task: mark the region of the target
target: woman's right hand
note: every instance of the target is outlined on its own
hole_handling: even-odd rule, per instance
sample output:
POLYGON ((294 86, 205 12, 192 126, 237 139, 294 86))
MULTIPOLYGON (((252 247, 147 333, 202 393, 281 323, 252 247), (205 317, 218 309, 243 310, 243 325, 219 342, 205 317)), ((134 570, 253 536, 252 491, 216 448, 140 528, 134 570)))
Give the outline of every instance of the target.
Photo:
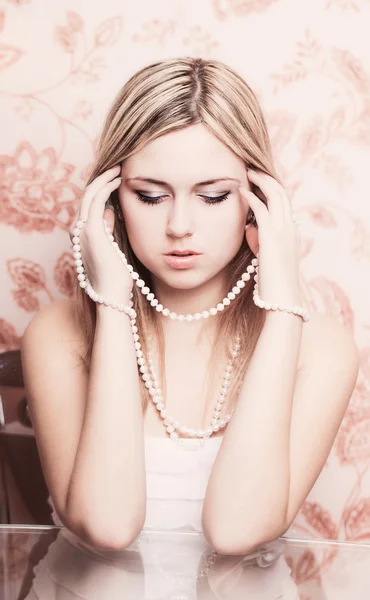
MULTIPOLYGON (((127 268, 113 246, 105 229, 104 219, 105 205, 112 192, 119 187, 121 180, 119 176, 121 167, 118 165, 98 175, 86 188, 69 231, 71 242, 74 236, 73 231, 76 227, 77 222, 81 219, 87 218, 87 222, 80 231, 80 245, 81 259, 88 278, 94 290, 106 300, 117 303, 128 303, 133 284, 133 280, 127 268)), ((112 234, 114 223, 114 213, 113 215, 113 224, 109 229, 112 234)))

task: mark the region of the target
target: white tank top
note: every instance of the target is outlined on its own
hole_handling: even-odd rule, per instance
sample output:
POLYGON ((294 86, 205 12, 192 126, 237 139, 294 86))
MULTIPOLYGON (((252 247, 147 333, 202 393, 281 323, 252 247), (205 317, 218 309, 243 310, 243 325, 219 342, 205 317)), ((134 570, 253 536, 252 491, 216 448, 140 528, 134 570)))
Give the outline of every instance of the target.
MULTIPOLYGON (((222 441, 222 436, 212 437, 204 441, 196 439, 182 439, 180 445, 167 437, 151 436, 145 436, 146 482, 147 489, 146 518, 143 529, 189 529, 202 532, 201 520, 202 506, 210 473, 222 441)), ((52 517, 56 525, 63 526, 56 513, 50 496, 48 502, 52 509, 52 517)))

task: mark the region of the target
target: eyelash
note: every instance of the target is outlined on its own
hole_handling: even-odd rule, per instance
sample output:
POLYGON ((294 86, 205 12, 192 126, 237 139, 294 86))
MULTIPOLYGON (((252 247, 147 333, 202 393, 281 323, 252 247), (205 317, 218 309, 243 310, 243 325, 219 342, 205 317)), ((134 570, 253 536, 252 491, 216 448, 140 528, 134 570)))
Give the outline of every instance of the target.
MULTIPOLYGON (((146 204, 151 205, 155 205, 160 203, 162 198, 166 196, 161 196, 153 197, 147 196, 135 190, 136 196, 140 201, 146 204)), ((229 191, 224 194, 220 196, 212 197, 204 196, 200 196, 205 199, 205 202, 210 205, 218 204, 224 201, 229 197, 230 191, 229 191)))

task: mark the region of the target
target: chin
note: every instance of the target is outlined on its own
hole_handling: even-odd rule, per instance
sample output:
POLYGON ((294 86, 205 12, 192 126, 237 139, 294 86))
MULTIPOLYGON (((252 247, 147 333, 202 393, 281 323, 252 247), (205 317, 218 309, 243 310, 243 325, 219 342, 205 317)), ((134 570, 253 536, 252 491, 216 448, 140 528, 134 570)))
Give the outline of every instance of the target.
POLYGON ((212 277, 212 275, 206 276, 193 269, 183 269, 174 271, 165 273, 152 271, 154 277, 170 288, 185 290, 190 290, 201 286, 209 281, 212 277))

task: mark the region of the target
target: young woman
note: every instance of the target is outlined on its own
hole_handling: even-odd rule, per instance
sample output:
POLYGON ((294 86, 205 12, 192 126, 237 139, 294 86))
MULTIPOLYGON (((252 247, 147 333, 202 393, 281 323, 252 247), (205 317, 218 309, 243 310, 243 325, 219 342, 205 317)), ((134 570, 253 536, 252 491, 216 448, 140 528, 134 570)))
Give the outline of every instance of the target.
POLYGON ((34 429, 57 520, 90 545, 115 549, 127 547, 144 528, 191 527, 200 531, 218 552, 243 555, 286 532, 325 464, 353 390, 358 372, 358 351, 349 331, 330 317, 306 311, 299 285, 299 230, 288 196, 274 169, 266 125, 257 99, 245 81, 225 64, 211 60, 184 58, 160 61, 140 70, 121 88, 107 116, 93 168, 70 231, 76 267, 75 298, 54 302, 37 313, 25 331, 22 344, 24 374, 34 429))

